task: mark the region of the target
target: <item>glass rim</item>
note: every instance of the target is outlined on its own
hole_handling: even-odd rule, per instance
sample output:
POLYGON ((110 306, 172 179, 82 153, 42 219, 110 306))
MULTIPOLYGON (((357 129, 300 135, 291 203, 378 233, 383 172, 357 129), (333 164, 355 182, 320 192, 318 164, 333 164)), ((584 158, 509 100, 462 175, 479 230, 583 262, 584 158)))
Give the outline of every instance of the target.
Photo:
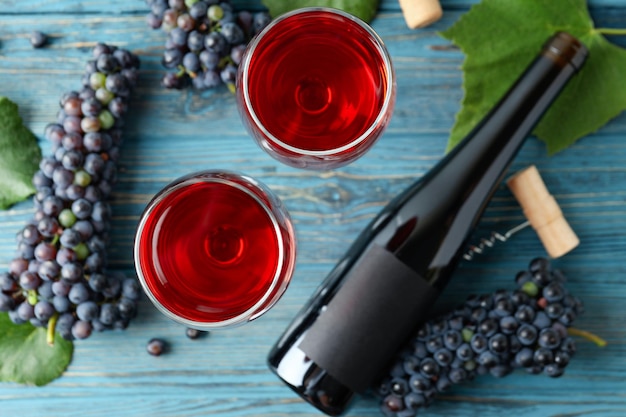
POLYGON ((267 138, 270 142, 288 151, 305 156, 329 156, 341 153, 354 147, 365 141, 381 124, 386 117, 394 97, 393 93, 395 80, 393 65, 388 51, 381 37, 375 32, 371 26, 359 18, 342 10, 329 7, 304 7, 284 13, 273 20, 256 36, 251 40, 241 65, 243 99, 246 109, 255 125, 267 138), (250 61, 258 45, 273 28, 290 17, 320 11, 327 12, 340 16, 354 23, 364 30, 371 38, 382 59, 385 69, 386 88, 384 94, 384 101, 375 119, 363 133, 349 143, 336 148, 324 150, 313 150, 296 147, 288 144, 279 139, 268 130, 258 117, 252 105, 248 86, 250 61))
POLYGON ((271 296, 281 280, 285 258, 285 250, 282 232, 277 217, 270 208, 257 196, 245 187, 231 180, 220 178, 198 178, 199 176, 209 174, 227 174, 238 178, 261 189, 265 193, 273 194, 266 186, 251 177, 234 171, 224 170, 206 170, 186 175, 171 182, 156 194, 144 210, 140 218, 135 237, 133 252, 135 267, 142 288, 149 299, 160 312, 170 319, 180 324, 200 330, 212 330, 225 328, 243 324, 256 318, 259 311, 266 312, 269 308, 261 310, 271 296), (175 191, 202 182, 216 182, 231 186, 243 192, 255 200, 263 209, 271 221, 275 235, 278 239, 278 257, 277 266, 271 284, 258 301, 242 313, 228 319, 214 322, 198 321, 189 319, 179 315, 166 307, 159 301, 150 288, 141 268, 139 245, 139 237, 144 230, 147 218, 164 199, 175 191))

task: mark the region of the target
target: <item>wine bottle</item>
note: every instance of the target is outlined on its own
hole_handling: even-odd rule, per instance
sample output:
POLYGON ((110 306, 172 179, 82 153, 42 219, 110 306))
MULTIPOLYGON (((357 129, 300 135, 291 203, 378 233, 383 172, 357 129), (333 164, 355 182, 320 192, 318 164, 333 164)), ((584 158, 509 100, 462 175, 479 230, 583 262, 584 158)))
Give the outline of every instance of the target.
POLYGON ((331 272, 274 346, 268 357, 269 367, 289 386, 308 402, 329 415, 338 415, 344 411, 354 394, 363 392, 375 382, 401 346, 424 320, 430 308, 448 282, 467 246, 467 240, 517 152, 538 121, 569 80, 585 62, 587 50, 578 40, 566 33, 560 32, 549 39, 539 54, 494 108, 462 141, 425 175, 389 203, 366 228, 331 272))

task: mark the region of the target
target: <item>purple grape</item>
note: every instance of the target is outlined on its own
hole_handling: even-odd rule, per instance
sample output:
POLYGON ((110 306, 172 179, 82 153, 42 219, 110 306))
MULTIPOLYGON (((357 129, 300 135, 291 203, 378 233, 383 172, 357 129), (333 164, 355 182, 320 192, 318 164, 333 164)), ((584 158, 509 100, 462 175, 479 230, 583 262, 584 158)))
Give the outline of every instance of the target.
POLYGON ((40 48, 44 46, 48 41, 48 36, 42 32, 38 31, 33 31, 30 35, 29 39, 31 44, 34 48, 40 48))
POLYGON ((162 339, 156 338, 150 339, 146 347, 148 353, 153 356, 159 356, 165 352, 167 348, 167 346, 166 342, 162 339))
POLYGON ((72 336, 77 339, 83 339, 87 338, 91 335, 92 331, 92 326, 90 322, 81 320, 77 320, 72 326, 71 331, 72 336))

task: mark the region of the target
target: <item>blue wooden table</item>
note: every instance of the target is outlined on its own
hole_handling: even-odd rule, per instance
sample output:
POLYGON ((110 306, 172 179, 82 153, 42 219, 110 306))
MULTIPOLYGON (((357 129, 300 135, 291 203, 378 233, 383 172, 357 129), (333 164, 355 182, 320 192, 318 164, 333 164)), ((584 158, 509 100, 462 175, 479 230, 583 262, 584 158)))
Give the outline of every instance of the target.
MULTIPOLYGON (((327 172, 302 171, 281 165, 262 152, 247 134, 238 117, 234 96, 225 89, 204 93, 169 91, 159 86, 164 33, 147 29, 144 16, 148 9, 142 0, 111 0, 104 2, 77 0, 0 0, 0 94, 16 102, 27 126, 41 139, 42 152, 49 153, 50 145, 43 138, 44 125, 54 121, 61 93, 79 88, 84 65, 95 42, 104 41, 134 50, 142 59, 142 77, 131 104, 119 178, 113 194, 113 243, 109 250, 111 266, 133 275, 132 240, 139 214, 154 193, 171 180, 189 172, 209 168, 240 170, 262 180, 282 198, 294 219, 300 248, 293 282, 280 302, 265 316, 250 324, 193 341, 186 338, 184 328, 167 320, 144 298, 138 316, 126 331, 100 333, 76 343, 73 361, 63 376, 42 388, 0 382, 0 416, 251 416, 319 416, 268 371, 264 360, 271 345, 361 230, 384 204, 440 159, 462 95, 460 65, 464 56, 436 34, 458 19, 475 0, 444 0, 445 17, 427 30, 408 30, 395 0, 384 0, 373 24, 388 46, 397 71, 398 95, 395 113, 386 134, 366 156, 345 168, 327 172), (146 342, 153 337, 167 338, 173 347, 169 354, 154 358, 145 352, 146 342), (36 28, 52 36, 49 47, 32 50, 27 35, 36 28)), ((606 349, 580 340, 578 353, 561 379, 517 373, 500 380, 486 375, 469 384, 454 388, 421 415, 435 416, 624 416, 626 411, 626 113, 601 130, 555 156, 547 157, 543 143, 530 138, 511 168, 516 170, 535 163, 581 241, 579 248, 556 262, 569 275, 571 291, 585 300, 586 312, 575 324, 608 340, 606 349)), ((512 287, 514 274, 534 257, 545 253, 535 233, 527 228, 505 243, 462 265, 438 306, 444 308, 462 300, 467 294, 512 287)), ((477 239, 494 231, 503 232, 524 221, 519 207, 507 188, 502 184, 475 233, 477 239)), ((5 271, 16 247, 14 236, 34 212, 29 200, 0 213, 0 269, 5 271)), ((591 13, 600 26, 626 27, 626 3, 621 0, 592 0, 591 13)), ((348 416, 379 416, 378 403, 372 398, 359 398, 348 412, 348 416)), ((239 8, 260 9, 257 1, 235 1, 239 8)))

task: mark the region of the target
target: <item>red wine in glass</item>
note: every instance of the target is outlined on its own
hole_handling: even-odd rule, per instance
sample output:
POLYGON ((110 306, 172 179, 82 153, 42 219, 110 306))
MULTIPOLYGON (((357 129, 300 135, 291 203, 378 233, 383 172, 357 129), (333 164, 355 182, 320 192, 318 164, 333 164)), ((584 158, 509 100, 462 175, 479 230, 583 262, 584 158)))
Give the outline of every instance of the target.
POLYGON ((290 281, 295 261, 295 235, 289 216, 282 204, 267 187, 253 179, 234 172, 204 171, 175 180, 154 197, 142 214, 135 241, 135 264, 141 284, 151 300, 165 315, 189 327, 208 329, 226 327, 244 323, 258 317, 270 308, 281 296, 290 281))
POLYGON ((275 20, 250 43, 244 55, 238 74, 238 106, 245 124, 257 142, 275 158, 292 166, 315 169, 335 168, 351 162, 369 150, 388 124, 395 99, 395 81, 391 61, 382 40, 366 23, 351 15, 339 10, 324 8, 303 8, 283 15, 275 20))

